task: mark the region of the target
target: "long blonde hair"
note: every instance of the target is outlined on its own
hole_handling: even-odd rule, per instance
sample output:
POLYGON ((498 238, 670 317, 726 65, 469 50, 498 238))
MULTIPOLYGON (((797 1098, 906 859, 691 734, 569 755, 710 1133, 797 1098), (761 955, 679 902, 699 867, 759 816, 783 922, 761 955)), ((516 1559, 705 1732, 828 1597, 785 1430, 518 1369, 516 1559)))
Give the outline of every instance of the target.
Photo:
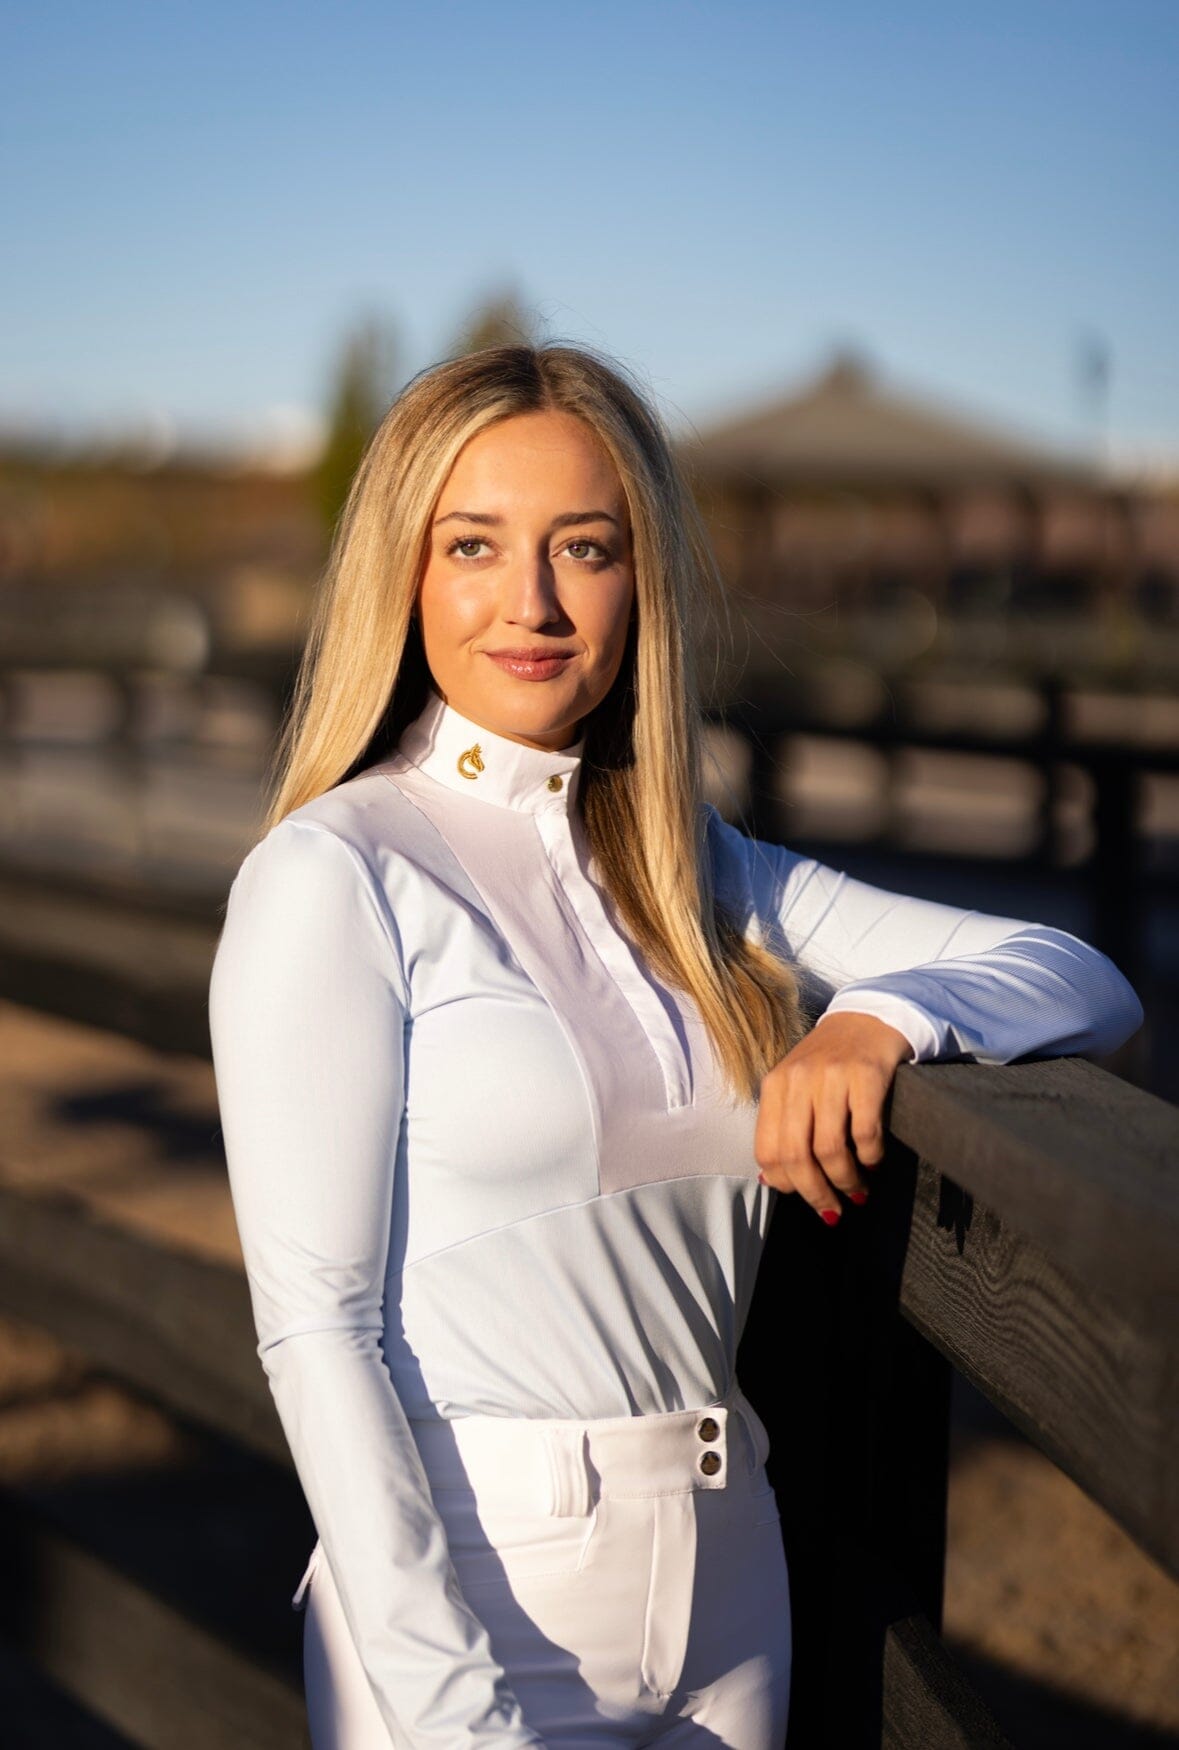
POLYGON ((701 798, 702 714, 689 636, 725 607, 724 590, 703 525, 658 414, 620 366, 586 347, 553 343, 492 347, 427 368, 401 389, 363 455, 339 520, 275 754, 263 833, 292 810, 392 752, 405 725, 423 708, 430 679, 414 611, 434 509, 457 456, 469 439, 494 422, 526 411, 563 410, 586 422, 611 456, 628 500, 633 542, 635 608, 619 673, 607 696, 586 721, 579 800, 591 849, 618 913, 658 976, 693 997, 736 1098, 756 1100, 763 1074, 808 1031, 797 981, 789 965, 727 915, 715 893, 701 798))

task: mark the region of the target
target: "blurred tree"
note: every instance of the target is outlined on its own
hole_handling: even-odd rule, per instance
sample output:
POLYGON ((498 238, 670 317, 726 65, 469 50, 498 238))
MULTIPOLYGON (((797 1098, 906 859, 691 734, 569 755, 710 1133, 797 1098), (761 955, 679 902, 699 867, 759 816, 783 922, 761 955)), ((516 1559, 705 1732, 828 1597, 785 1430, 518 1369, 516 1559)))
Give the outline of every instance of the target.
POLYGON ((514 289, 508 288, 480 303, 464 325, 449 352, 448 357, 459 357, 492 346, 515 344, 533 344, 536 337, 536 322, 534 314, 525 309, 514 289))
POLYGON ((315 487, 320 512, 329 533, 334 529, 358 464, 394 393, 397 345, 391 323, 372 313, 357 320, 348 331, 338 352, 329 392, 325 443, 315 470, 315 487))
POLYGON ((1079 335, 1076 347, 1076 373, 1085 412, 1091 428, 1094 457, 1100 467, 1108 462, 1108 427, 1111 354, 1109 343, 1102 334, 1092 331, 1079 335))

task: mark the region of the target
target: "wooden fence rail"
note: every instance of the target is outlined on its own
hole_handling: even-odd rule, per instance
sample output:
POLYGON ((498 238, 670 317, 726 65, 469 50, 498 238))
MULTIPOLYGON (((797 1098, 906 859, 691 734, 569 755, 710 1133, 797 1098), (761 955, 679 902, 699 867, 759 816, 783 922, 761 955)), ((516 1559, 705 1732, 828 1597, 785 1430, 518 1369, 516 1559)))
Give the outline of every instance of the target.
POLYGON ((280 1674, 261 1667, 50 1523, 45 1515, 5 1502, 0 1518, 7 1581, 0 1602, 0 1625, 9 1644, 67 1692, 133 1743, 161 1750, 294 1750, 309 1743, 303 1692, 280 1674))
MULTIPOLYGON (((789 1750, 855 1750, 872 1744, 927 1750, 1007 1742, 941 1641, 950 1373, 957 1366, 1170 1573, 1179 1577, 1179 1494, 1174 1469, 1179 1376, 1179 1111, 1079 1058, 994 1067, 963 1064, 900 1065, 890 1103, 888 1153, 864 1210, 829 1232, 797 1198, 779 1198, 737 1367, 766 1422, 790 1568, 795 1658, 789 1750)), ((0 1309, 42 1327, 160 1405, 287 1465, 290 1458, 258 1359, 245 1282, 238 1270, 170 1252, 98 1218, 72 1195, 0 1189, 0 1309)), ((26 1609, 8 1586, 8 1635, 59 1684, 148 1750, 291 1745, 302 1728, 298 1695, 33 1517, 11 1524, 4 1534, 39 1607, 26 1609), (151 1647, 149 1675, 138 1652, 151 1647)))

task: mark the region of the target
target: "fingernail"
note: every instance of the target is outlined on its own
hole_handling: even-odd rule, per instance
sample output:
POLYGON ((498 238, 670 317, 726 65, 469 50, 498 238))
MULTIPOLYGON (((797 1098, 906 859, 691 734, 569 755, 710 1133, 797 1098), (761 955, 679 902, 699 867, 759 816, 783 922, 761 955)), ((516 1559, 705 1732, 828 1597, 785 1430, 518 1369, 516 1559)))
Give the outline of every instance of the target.
POLYGON ((879 1164, 878 1162, 861 1161, 860 1164, 865 1170, 872 1171, 876 1171, 879 1164))
POLYGON ((819 1212, 823 1220, 830 1226, 835 1224, 841 1219, 841 1211, 829 1209, 825 1209, 819 1212))
POLYGON ((763 1172, 759 1170, 758 1177, 759 1182, 764 1185, 768 1184, 768 1183, 763 1172))
POLYGON ((864 1189, 848 1193, 850 1201, 855 1204, 860 1205, 864 1204, 868 1199, 868 1192, 864 1189))

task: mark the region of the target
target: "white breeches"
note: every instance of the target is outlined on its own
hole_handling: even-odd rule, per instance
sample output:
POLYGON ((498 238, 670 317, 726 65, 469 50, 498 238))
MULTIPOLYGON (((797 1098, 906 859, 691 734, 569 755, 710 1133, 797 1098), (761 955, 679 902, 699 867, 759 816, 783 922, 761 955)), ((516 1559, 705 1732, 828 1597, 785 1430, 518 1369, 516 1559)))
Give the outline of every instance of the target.
MULTIPOLYGON (((736 1385, 724 1402, 700 1410, 584 1421, 475 1416, 413 1426, 463 1594, 483 1623, 530 1727, 554 1750, 658 1746, 666 1750, 783 1750, 791 1672, 791 1615, 787 1571, 776 1503, 764 1470, 769 1441, 760 1419, 736 1385)), ((317 1542, 293 1603, 305 1601, 304 1678, 313 1750, 388 1750, 392 1742, 354 1648, 322 1546, 317 1542)))

